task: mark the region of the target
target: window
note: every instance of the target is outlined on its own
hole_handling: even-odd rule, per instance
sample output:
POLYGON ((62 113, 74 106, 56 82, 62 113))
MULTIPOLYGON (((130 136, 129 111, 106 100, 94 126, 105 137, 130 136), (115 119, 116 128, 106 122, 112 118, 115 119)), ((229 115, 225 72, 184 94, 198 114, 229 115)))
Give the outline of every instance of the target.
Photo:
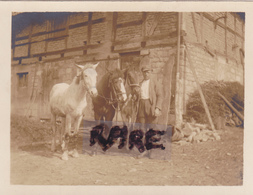
POLYGON ((21 73, 17 73, 18 77, 18 87, 27 87, 28 85, 28 72, 23 72, 21 73))
POLYGON ((137 70, 141 69, 140 68, 139 65, 140 67, 140 59, 141 61, 140 53, 138 50, 137 52, 121 53, 120 52, 121 62, 121 69, 129 68, 133 68, 137 70))

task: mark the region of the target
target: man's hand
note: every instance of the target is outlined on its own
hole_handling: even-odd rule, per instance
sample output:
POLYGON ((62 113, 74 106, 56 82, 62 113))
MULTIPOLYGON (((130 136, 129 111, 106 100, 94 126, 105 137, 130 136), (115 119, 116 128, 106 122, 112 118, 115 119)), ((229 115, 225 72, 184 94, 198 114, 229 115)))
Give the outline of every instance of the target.
POLYGON ((160 116, 161 114, 161 110, 159 108, 155 108, 155 113, 154 113, 156 117, 160 116))

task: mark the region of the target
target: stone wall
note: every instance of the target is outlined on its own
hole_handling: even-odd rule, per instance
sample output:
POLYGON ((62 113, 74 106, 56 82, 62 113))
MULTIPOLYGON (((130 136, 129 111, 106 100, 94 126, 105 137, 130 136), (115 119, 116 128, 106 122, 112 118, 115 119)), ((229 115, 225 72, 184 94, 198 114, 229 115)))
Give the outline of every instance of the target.
MULTIPOLYGON (((183 29, 186 33, 184 40, 187 46, 189 55, 191 56, 192 62, 197 74, 198 79, 201 84, 207 81, 212 80, 237 81, 242 84, 244 84, 244 63, 240 55, 240 50, 244 50, 244 23, 236 14, 223 12, 216 13, 215 11, 211 13, 183 13, 183 29)), ((189 65, 189 61, 185 51, 185 46, 181 50, 183 57, 180 64, 180 73, 182 80, 182 89, 181 93, 183 97, 183 108, 185 113, 185 111, 188 95, 196 89, 196 83, 189 65)))

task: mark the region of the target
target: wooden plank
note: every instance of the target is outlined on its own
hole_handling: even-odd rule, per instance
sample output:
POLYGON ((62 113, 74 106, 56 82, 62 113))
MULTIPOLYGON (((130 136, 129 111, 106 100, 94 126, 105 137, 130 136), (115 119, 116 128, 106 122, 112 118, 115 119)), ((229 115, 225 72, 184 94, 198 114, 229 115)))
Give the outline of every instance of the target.
POLYGON ((243 121, 244 120, 244 116, 234 108, 232 104, 220 93, 218 91, 218 94, 225 102, 235 113, 240 119, 241 120, 243 121))
POLYGON ((156 13, 154 20, 151 25, 151 26, 148 30, 147 36, 148 34, 148 36, 153 35, 154 32, 158 24, 159 20, 161 16, 161 13, 157 12, 159 13, 156 13))
POLYGON ((186 44, 185 52, 186 50, 186 55, 189 61, 191 71, 192 71, 195 81, 196 82, 199 93, 204 107, 206 113, 210 124, 213 131, 215 130, 215 128, 210 114, 209 109, 208 107, 204 96, 199 82, 198 79, 194 66, 193 66, 190 54, 188 50, 187 46, 186 44))

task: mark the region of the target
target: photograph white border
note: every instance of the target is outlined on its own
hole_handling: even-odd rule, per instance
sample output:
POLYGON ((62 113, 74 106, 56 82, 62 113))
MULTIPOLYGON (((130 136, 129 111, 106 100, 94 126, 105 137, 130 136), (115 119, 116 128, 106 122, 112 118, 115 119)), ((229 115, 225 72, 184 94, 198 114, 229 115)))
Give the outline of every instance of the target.
POLYGON ((252 128, 253 124, 251 117, 253 114, 252 102, 253 98, 251 92, 253 81, 252 71, 253 67, 252 53, 253 35, 253 3, 249 2, 149 2, 138 2, 134 1, 128 2, 106 2, 102 1, 78 2, 71 1, 67 2, 44 2, 18 1, 5 2, 0 1, 0 24, 1 28, 0 45, 0 53, 1 59, 0 64, 2 69, 0 74, 1 84, 0 106, 1 110, 0 115, 1 126, 0 147, 0 174, 0 194, 81 194, 155 194, 174 194, 178 195, 193 194, 212 194, 247 195, 253 194, 253 145, 252 147, 253 132, 252 128), (10 185, 10 112, 11 84, 10 80, 11 58, 11 24, 12 12, 43 12, 45 11, 55 12, 62 11, 130 11, 158 11, 193 12, 217 12, 221 11, 236 12, 245 12, 245 96, 245 114, 244 143, 243 186, 136 186, 59 186, 48 186, 10 185))

